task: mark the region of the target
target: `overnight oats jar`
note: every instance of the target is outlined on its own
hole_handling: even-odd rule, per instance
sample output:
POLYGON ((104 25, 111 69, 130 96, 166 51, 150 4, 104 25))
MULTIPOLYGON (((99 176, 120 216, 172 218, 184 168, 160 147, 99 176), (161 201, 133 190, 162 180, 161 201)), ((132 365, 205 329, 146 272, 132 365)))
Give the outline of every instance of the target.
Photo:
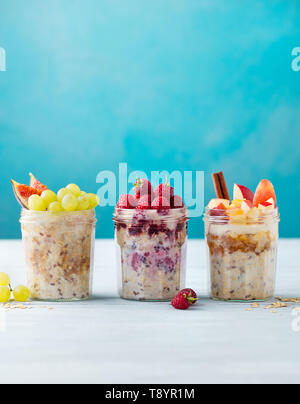
POLYGON ((185 285, 187 234, 187 211, 185 207, 174 209, 124 209, 116 207, 114 215, 115 229, 115 237, 117 248, 119 296, 126 299, 144 301, 170 301, 185 285))
POLYGON ((21 215, 22 240, 25 252, 25 261, 27 284, 33 299, 48 301, 71 301, 87 299, 92 295, 92 280, 94 261, 95 227, 96 220, 94 209, 78 211, 52 213, 48 211, 36 211, 23 209, 21 215))
POLYGON ((224 210, 206 208, 205 217, 205 233, 208 250, 210 293, 212 299, 228 301, 263 301, 274 297, 276 276, 277 249, 279 216, 278 209, 271 206, 266 207, 259 208, 253 207, 244 211, 238 208, 224 210))

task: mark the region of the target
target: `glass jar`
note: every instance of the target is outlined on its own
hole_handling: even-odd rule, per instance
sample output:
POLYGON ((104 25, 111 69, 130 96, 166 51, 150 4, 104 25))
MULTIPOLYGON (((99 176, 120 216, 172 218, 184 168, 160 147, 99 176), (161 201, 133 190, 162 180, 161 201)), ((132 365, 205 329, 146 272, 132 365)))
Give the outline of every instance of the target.
POLYGON ((70 301, 88 299, 92 292, 92 280, 94 261, 95 227, 96 219, 94 210, 53 213, 27 210, 22 209, 20 222, 22 233, 22 239, 25 252, 25 261, 27 284, 33 299, 49 301, 70 301))
POLYGON ((115 237, 117 248, 119 296, 126 299, 144 301, 170 301, 185 285, 187 233, 187 212, 186 208, 159 210, 116 209, 114 214, 115 230, 115 237))
POLYGON ((277 248, 279 215, 278 209, 262 209, 252 208, 247 215, 230 216, 223 211, 216 212, 206 209, 205 216, 205 233, 208 250, 210 293, 212 299, 228 301, 263 301, 274 297, 276 278, 277 248))

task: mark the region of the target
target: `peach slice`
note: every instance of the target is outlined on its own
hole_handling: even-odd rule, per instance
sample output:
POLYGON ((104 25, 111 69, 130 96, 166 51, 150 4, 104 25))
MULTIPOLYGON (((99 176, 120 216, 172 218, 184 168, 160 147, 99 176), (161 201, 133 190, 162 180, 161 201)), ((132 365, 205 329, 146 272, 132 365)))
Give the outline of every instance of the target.
POLYGON ((214 198, 216 199, 211 199, 211 200, 208 205, 208 209, 225 209, 229 208, 230 202, 229 200, 218 198, 214 198), (221 203, 224 207, 218 207, 221 203))
POLYGON ((226 216, 226 212, 223 212, 227 210, 226 206, 222 203, 221 202, 218 206, 210 210, 210 215, 213 216, 226 216))
POLYGON ((271 198, 266 201, 266 202, 271 204, 273 209, 274 207, 275 209, 275 202, 273 198, 271 198))
POLYGON ((267 202, 262 202, 262 203, 258 205, 258 208, 264 209, 269 208, 267 209, 272 209, 273 207, 272 203, 270 203, 266 201, 267 202))
POLYGON ((227 209, 225 205, 222 203, 221 203, 214 209, 225 210, 227 209))
POLYGON ((252 191, 246 187, 242 185, 234 184, 233 198, 235 199, 244 200, 244 199, 248 200, 252 202, 254 197, 254 195, 252 191))
POLYGON ((274 202, 274 207, 276 207, 276 198, 274 188, 272 184, 269 180, 265 179, 263 179, 257 186, 253 201, 253 205, 258 208, 259 204, 261 204, 268 201, 272 198, 274 202))

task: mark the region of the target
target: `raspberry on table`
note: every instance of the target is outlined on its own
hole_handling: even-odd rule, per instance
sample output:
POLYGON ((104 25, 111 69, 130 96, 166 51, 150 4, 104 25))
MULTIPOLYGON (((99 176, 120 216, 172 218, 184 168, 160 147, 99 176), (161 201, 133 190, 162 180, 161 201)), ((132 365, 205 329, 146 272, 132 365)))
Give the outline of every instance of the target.
MULTIPOLYGON (((195 291, 193 289, 189 288, 185 288, 180 291, 180 294, 184 294, 188 297, 193 297, 191 298, 197 299, 197 295, 195 291)), ((195 304, 197 300, 192 301, 191 299, 190 303, 193 304, 195 304)))
POLYGON ((173 298, 171 302, 172 306, 176 309, 182 310, 186 310, 198 300, 197 297, 196 293, 191 289, 183 289, 173 298))

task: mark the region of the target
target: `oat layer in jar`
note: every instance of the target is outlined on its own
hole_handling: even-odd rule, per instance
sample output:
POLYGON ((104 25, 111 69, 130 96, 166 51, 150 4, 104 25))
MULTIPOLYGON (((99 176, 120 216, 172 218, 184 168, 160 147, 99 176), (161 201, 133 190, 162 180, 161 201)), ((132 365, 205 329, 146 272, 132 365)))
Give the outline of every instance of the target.
POLYGON ((277 208, 269 210, 257 209, 250 210, 252 216, 242 215, 235 217, 230 217, 223 211, 212 214, 210 209, 206 209, 205 219, 205 231, 208 250, 210 289, 211 297, 216 300, 237 301, 261 301, 273 298, 275 290, 278 232, 279 213, 277 208))
POLYGON ((49 301, 68 301, 88 299, 92 292, 92 280, 94 261, 95 227, 96 222, 94 209, 81 211, 53 213, 27 210, 23 209, 21 215, 22 238, 24 247, 27 284, 33 299, 49 301))
POLYGON ((124 209, 116 208, 114 216, 117 250, 119 286, 119 293, 122 298, 135 300, 158 301, 164 301, 171 300, 185 285, 187 230, 187 212, 186 208, 160 210, 152 210, 124 209))

